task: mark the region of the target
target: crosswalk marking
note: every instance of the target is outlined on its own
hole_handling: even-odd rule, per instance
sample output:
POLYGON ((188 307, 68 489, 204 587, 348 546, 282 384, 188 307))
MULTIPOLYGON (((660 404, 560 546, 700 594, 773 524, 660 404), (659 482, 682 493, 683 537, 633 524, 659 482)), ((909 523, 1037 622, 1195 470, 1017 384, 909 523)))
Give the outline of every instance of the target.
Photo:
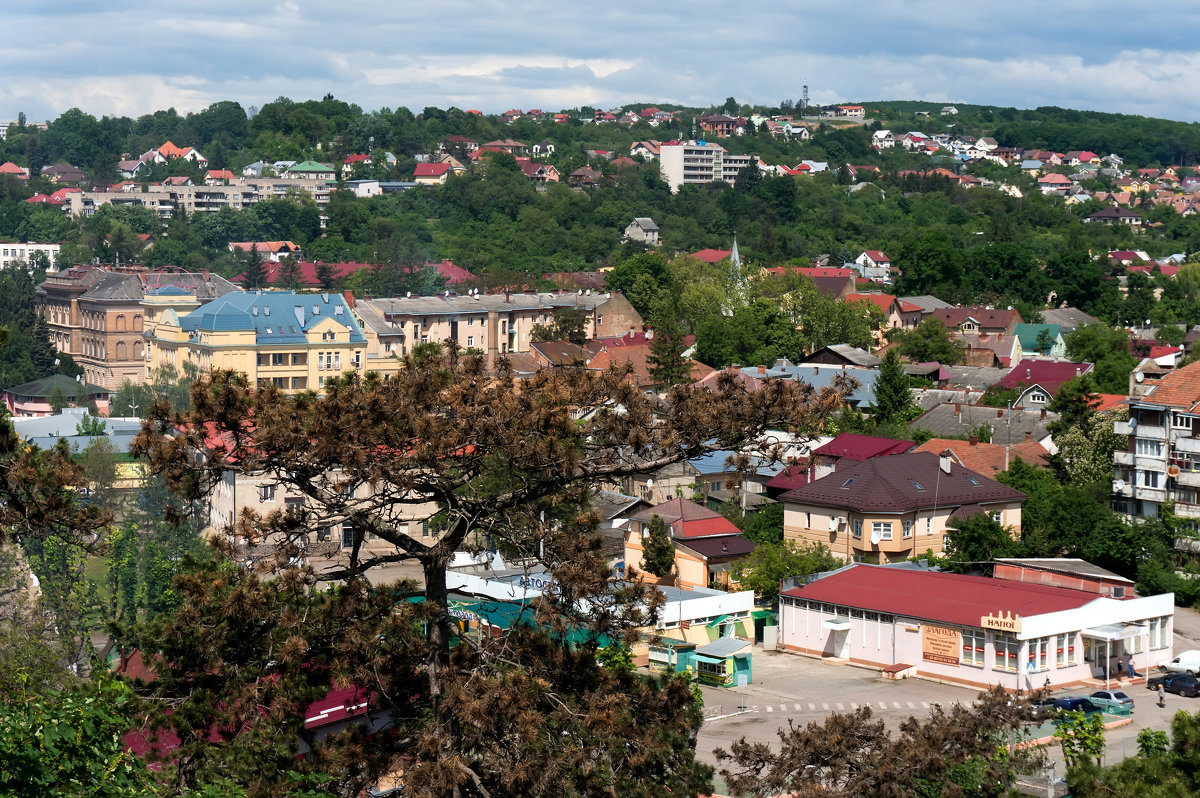
POLYGON ((772 712, 774 711, 774 707, 770 705, 766 705, 766 711, 768 712, 772 712))
POLYGON ((888 708, 885 702, 879 702, 879 707, 883 710, 889 709, 888 708))
POLYGON ((794 706, 794 711, 798 712, 801 711, 802 707, 799 703, 795 703, 794 706))
MULTIPOLYGON (((822 703, 822 707, 825 711, 829 711, 831 706, 827 703, 822 703)), ((841 709, 841 705, 839 704, 838 706, 840 710, 841 709)))
POLYGON ((921 703, 921 707, 925 709, 929 709, 931 707, 930 706, 929 702, 923 701, 921 703))
POLYGON ((808 705, 810 711, 815 711, 816 709, 815 704, 810 702, 808 705))
POLYGON ((907 702, 908 709, 914 709, 916 708, 913 702, 911 701, 907 702))
POLYGON ((902 707, 900 703, 901 702, 893 702, 894 706, 894 709, 901 709, 902 707))
MULTIPOLYGON (((852 702, 850 705, 851 709, 857 711, 858 707, 857 703, 852 702)), ((838 709, 841 710, 843 709, 843 705, 840 703, 838 703, 838 709)))
POLYGON ((781 703, 780 706, 780 711, 784 713, 787 713, 787 709, 786 705, 781 703))

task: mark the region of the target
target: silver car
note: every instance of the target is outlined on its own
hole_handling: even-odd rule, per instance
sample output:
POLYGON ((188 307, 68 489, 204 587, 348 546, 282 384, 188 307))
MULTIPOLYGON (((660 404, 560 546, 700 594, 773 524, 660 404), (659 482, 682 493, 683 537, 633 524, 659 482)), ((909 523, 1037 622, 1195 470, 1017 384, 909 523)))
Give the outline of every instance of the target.
POLYGON ((1115 710, 1123 712, 1132 712, 1134 705, 1134 700, 1121 691, 1101 690, 1092 693, 1089 698, 1093 703, 1110 713, 1115 710))

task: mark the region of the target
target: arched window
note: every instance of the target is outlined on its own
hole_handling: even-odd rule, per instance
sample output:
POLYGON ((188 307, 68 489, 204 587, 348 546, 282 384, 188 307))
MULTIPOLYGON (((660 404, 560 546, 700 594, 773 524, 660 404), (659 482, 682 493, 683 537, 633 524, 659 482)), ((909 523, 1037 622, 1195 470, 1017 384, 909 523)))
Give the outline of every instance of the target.
POLYGON ((126 332, 126 319, 124 314, 119 314, 116 319, 116 332, 126 332))
POLYGON ((133 320, 133 326, 132 330, 135 332, 142 332, 142 325, 143 321, 141 313, 134 315, 133 320))
POLYGON ((116 356, 117 360, 122 360, 126 359, 126 345, 124 341, 119 341, 116 345, 116 356))
POLYGON ((134 343, 134 357, 140 360, 143 356, 143 343, 139 341, 134 343))

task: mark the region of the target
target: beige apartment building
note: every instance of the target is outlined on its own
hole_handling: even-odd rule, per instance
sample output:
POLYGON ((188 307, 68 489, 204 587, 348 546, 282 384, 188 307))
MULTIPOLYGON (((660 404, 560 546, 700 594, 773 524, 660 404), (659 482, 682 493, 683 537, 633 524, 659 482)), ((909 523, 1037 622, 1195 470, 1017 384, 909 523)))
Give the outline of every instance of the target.
POLYGON ((567 309, 580 309, 585 315, 585 333, 588 338, 618 337, 632 329, 641 330, 642 318, 622 294, 583 292, 475 294, 460 296, 448 292, 439 296, 357 300, 354 307, 366 337, 366 359, 368 363, 407 354, 417 343, 455 341, 460 348, 477 350, 486 354, 492 363, 497 355, 529 351, 534 326, 552 323, 557 313, 567 309))
POLYGON ((317 178, 296 178, 290 179, 245 177, 229 181, 229 185, 190 185, 130 184, 129 191, 91 192, 71 192, 64 196, 63 211, 74 217, 94 215, 98 206, 107 204, 141 206, 151 209, 163 219, 169 219, 177 206, 189 215, 199 212, 214 212, 224 207, 239 210, 260 201, 288 196, 290 191, 309 195, 316 203, 324 225, 325 211, 333 188, 329 180, 317 178))
POLYGON ((738 172, 747 166, 758 163, 758 156, 729 154, 721 145, 706 142, 689 141, 676 144, 662 144, 658 157, 663 178, 670 186, 673 192, 677 192, 682 185, 689 184, 701 185, 714 181, 734 182, 738 172))
POLYGON ((270 291, 229 293, 182 316, 172 307, 156 315, 153 329, 147 331, 146 371, 165 364, 180 370, 189 361, 205 373, 214 369, 229 369, 244 372, 253 385, 273 384, 287 393, 322 389, 327 380, 348 371, 396 371, 400 361, 381 357, 368 366, 365 337, 345 297, 339 294, 303 294, 292 292, 270 291))

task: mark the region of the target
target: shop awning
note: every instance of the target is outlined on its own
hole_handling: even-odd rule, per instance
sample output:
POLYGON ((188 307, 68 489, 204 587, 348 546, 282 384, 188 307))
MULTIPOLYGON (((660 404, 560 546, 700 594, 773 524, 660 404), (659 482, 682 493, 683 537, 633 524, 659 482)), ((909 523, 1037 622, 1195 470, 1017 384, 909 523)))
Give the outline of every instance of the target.
POLYGON ((833 620, 826 620, 822 622, 822 629, 824 630, 843 631, 851 629, 851 623, 849 619, 840 618, 833 620))
POLYGON ((1146 632, 1146 625, 1138 623, 1118 623, 1098 626, 1082 630, 1081 635, 1094 639, 1109 641, 1130 639, 1146 632))

